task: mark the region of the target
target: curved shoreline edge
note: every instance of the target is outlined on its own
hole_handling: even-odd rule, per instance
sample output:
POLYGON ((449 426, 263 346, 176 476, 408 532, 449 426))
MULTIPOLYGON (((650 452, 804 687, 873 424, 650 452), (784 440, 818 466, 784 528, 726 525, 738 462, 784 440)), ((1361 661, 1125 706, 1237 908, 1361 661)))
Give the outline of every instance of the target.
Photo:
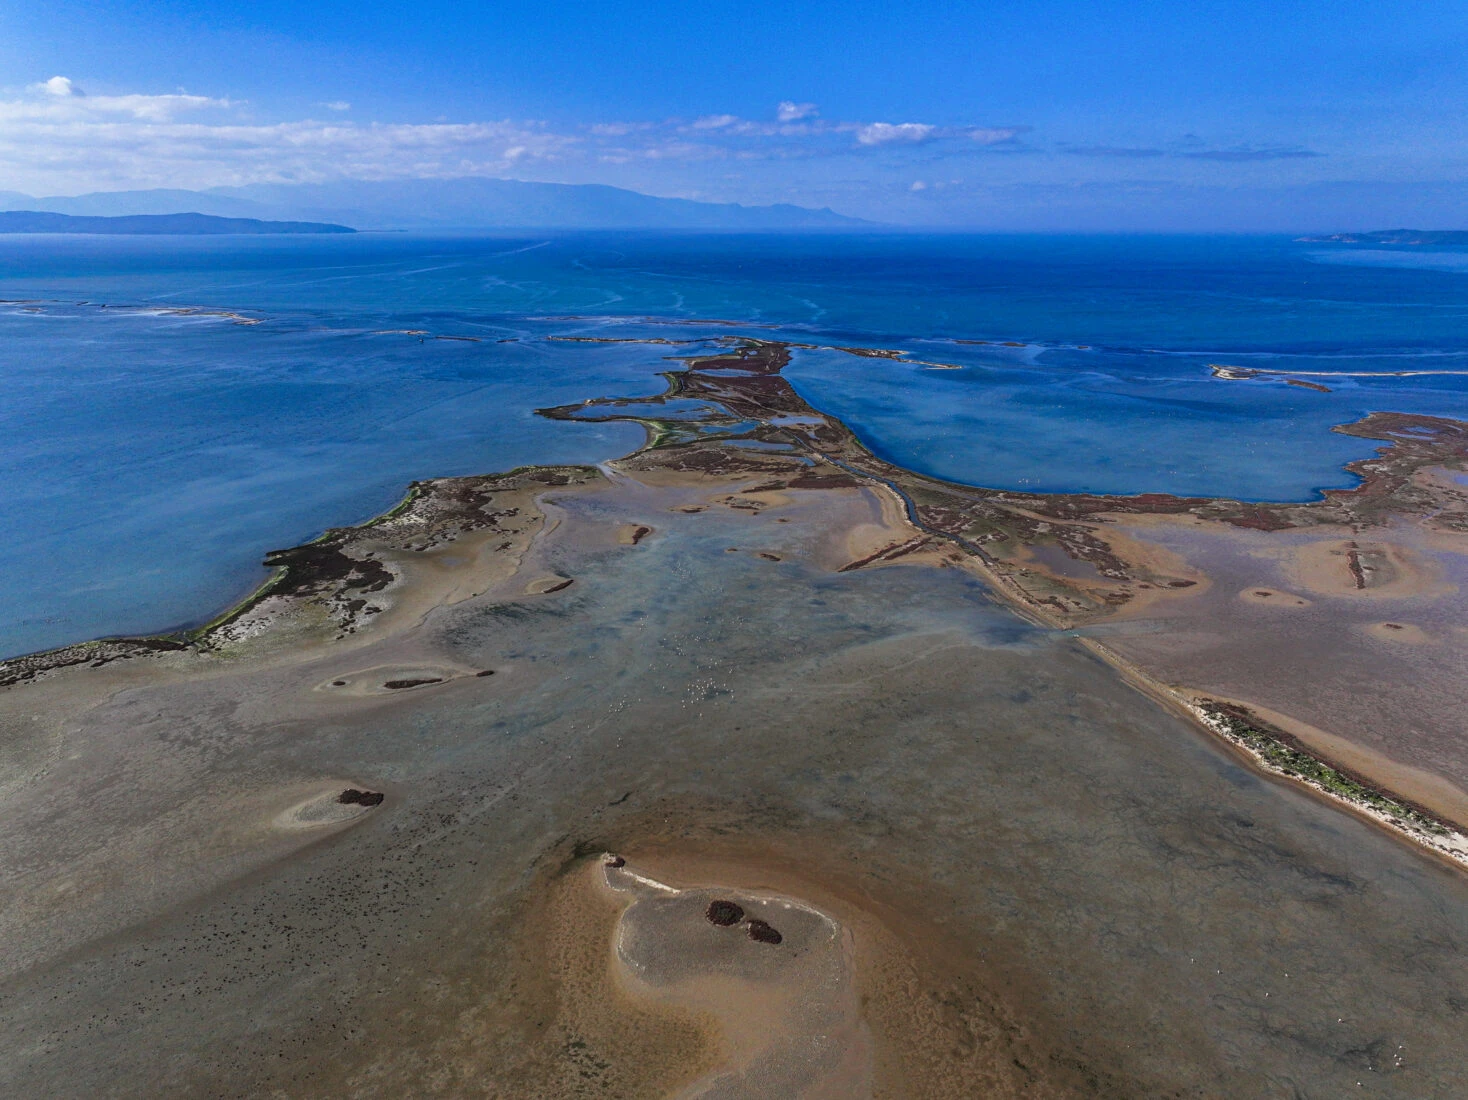
MULTIPOLYGON (((1063 631, 1107 618, 1145 593, 1192 587, 1197 581, 1140 570, 1097 531, 1109 516, 1188 515, 1262 533, 1333 524, 1359 530, 1435 509, 1413 477, 1427 467, 1464 467, 1468 454, 1468 424, 1445 418, 1378 411, 1333 431, 1386 443, 1374 456, 1345 465, 1361 482, 1349 489, 1323 490, 1317 502, 1278 504, 1150 493, 1127 495, 1021 493, 957 484, 907 470, 876 457, 843 422, 808 405, 781 374, 798 344, 725 334, 700 340, 712 354, 670 357, 682 367, 664 372, 665 392, 644 398, 607 398, 537 411, 554 420, 632 420, 648 432, 644 445, 619 461, 657 452, 679 456, 674 468, 720 472, 752 468, 738 457, 758 448, 780 451, 809 463, 808 488, 843 482, 883 487, 897 498, 916 536, 844 565, 842 571, 893 562, 936 544, 960 553, 1009 607, 1036 625, 1063 631), (1100 583, 1084 582, 1026 561, 1035 546, 1050 547, 1094 572, 1100 583), (692 399, 703 406, 698 415, 675 415, 664 406, 692 399)), ((222 652, 239 639, 241 621, 271 600, 333 602, 342 638, 378 609, 367 601, 398 579, 393 570, 371 554, 356 558, 344 551, 377 529, 400 521, 420 524, 441 542, 495 524, 482 513, 490 495, 510 490, 531 492, 595 480, 604 474, 592 466, 524 466, 499 474, 413 481, 396 505, 359 525, 330 528, 308 543, 265 555, 272 574, 249 594, 198 628, 175 633, 91 640, 0 661, 0 690, 9 690, 68 668, 180 651, 222 652)), ((1242 704, 1162 683, 1094 637, 1077 639, 1136 687, 1226 745, 1258 771, 1320 795, 1442 859, 1468 869, 1468 837, 1456 823, 1304 745, 1242 704)), ((1453 532, 1468 532, 1468 513, 1441 518, 1453 532)), ((896 358, 890 350, 842 348, 851 354, 896 358)), ((1350 565, 1364 588, 1364 575, 1353 549, 1350 565)), ((635 339, 596 342, 669 343, 635 339)))

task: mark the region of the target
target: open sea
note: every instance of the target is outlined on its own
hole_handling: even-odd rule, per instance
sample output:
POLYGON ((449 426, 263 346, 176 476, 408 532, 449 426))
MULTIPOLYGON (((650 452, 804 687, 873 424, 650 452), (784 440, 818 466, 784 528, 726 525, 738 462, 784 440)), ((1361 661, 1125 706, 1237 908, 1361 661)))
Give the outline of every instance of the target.
POLYGON ((643 435, 636 425, 547 421, 533 410, 588 398, 659 393, 678 346, 554 341, 559 336, 693 338, 730 332, 816 344, 904 349, 911 362, 819 350, 799 352, 786 375, 811 404, 843 418, 878 454, 916 470, 971 484, 1034 490, 1207 494, 1264 500, 1304 500, 1352 481, 1342 465, 1371 453, 1374 444, 1329 431, 1376 409, 1468 417, 1468 251, 1310 244, 1277 237, 579 234, 432 236, 381 233, 328 238, 0 236, 0 657, 105 635, 155 632, 202 623, 261 582, 263 554, 390 508, 411 479, 494 471, 527 463, 599 462, 635 449, 643 435), (1325 393, 1269 375, 1241 381, 1214 378, 1209 363, 1276 372, 1328 387, 1325 393))

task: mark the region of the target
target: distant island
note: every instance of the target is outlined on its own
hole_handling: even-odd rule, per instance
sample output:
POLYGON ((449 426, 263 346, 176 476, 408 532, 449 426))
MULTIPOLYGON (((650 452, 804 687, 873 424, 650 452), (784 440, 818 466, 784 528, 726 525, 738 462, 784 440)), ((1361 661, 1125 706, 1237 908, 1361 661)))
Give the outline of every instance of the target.
POLYGON ((1296 239, 1302 242, 1319 243, 1381 244, 1404 245, 1468 245, 1468 231, 1458 230, 1443 230, 1435 231, 1411 229, 1395 229, 1358 233, 1341 233, 1323 236, 1307 236, 1296 239))
POLYGON ((249 218, 233 218, 193 213, 110 216, 80 216, 40 211, 0 211, 0 233, 18 234, 33 233, 68 233, 128 235, 306 234, 328 234, 355 233, 355 229, 343 225, 319 222, 272 221, 249 218))

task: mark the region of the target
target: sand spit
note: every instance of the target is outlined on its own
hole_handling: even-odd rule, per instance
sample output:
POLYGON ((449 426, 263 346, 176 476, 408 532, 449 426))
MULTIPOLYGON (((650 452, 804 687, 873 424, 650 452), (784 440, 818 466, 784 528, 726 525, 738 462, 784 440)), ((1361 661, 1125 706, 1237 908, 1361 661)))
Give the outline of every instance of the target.
POLYGON ((1189 706, 1201 722, 1248 753, 1263 769, 1299 782, 1461 866, 1468 869, 1468 833, 1444 825, 1437 816, 1398 797, 1379 790, 1366 780, 1323 762, 1290 735, 1261 721, 1245 707, 1206 699, 1189 706))

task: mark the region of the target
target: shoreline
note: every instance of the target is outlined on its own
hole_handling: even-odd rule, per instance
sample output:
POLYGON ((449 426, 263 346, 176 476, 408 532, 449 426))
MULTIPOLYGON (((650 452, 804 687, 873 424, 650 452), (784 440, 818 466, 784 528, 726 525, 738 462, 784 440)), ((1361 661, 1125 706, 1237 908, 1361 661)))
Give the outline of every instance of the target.
MULTIPOLYGON (((1080 493, 1020 493, 949 482, 903 469, 872 454, 843 422, 808 405, 781 375, 793 349, 821 348, 870 357, 902 359, 907 353, 722 335, 677 343, 709 343, 713 354, 669 357, 682 368, 663 372, 666 390, 650 397, 605 399, 537 410, 553 420, 633 420, 647 431, 644 445, 613 463, 684 449, 705 457, 704 470, 739 469, 740 444, 754 442, 809 456, 833 472, 817 477, 878 485, 896 497, 915 537, 884 546, 841 567, 843 571, 875 566, 955 551, 1004 606, 1029 623, 1060 632, 1105 619, 1120 606, 1111 593, 1098 601, 1090 587, 1032 562, 1034 546, 1052 546, 1111 580, 1128 574, 1130 566, 1090 529, 1063 526, 1081 520, 1187 514, 1259 532, 1298 529, 1310 510, 1332 514, 1309 522, 1339 522, 1344 511, 1355 529, 1390 515, 1418 471, 1468 456, 1468 425, 1442 418, 1377 411, 1333 431, 1386 442, 1374 456, 1344 466, 1360 480, 1353 488, 1322 490, 1319 500, 1302 503, 1253 502, 1152 493, 1114 496, 1080 493), (692 397, 723 410, 726 419, 655 416, 657 405, 692 397), (1017 547, 1021 558, 995 556, 995 544, 1017 547)), ((335 601, 340 640, 355 632, 363 614, 382 611, 365 599, 394 585, 398 577, 369 553, 360 560, 345 552, 400 519, 426 527, 430 542, 455 540, 479 528, 478 497, 523 482, 545 486, 605 476, 598 467, 529 465, 490 475, 412 481, 394 506, 358 525, 330 528, 302 545, 268 553, 263 563, 273 571, 254 590, 196 629, 152 635, 99 638, 0 660, 0 691, 21 687, 69 668, 172 653, 219 654, 252 634, 246 619, 272 601, 335 601)), ((1077 639, 1140 690, 1250 761, 1255 770, 1323 797, 1462 869, 1468 867, 1468 841, 1463 826, 1301 742, 1241 704, 1212 697, 1217 694, 1164 682, 1095 637, 1077 639), (1308 759, 1312 768, 1346 780, 1321 782, 1269 762, 1269 753, 1229 726, 1241 722, 1256 736, 1308 759)), ((672 344, 667 338, 551 337, 565 341, 672 344)), ((1355 550, 1349 558, 1358 588, 1366 586, 1355 550)), ((1169 584, 1186 590, 1197 582, 1175 578, 1169 584)))
POLYGON ((1256 774, 1308 792, 1337 809, 1343 809, 1399 840, 1460 871, 1468 871, 1468 836, 1427 809, 1312 750, 1288 733, 1255 714, 1246 704, 1212 698, 1205 693, 1163 683, 1125 658, 1090 638, 1077 638, 1079 643, 1115 670, 1133 688, 1157 704, 1185 718, 1204 735, 1228 748, 1256 774), (1290 770, 1270 758, 1279 747, 1350 782, 1360 793, 1351 793, 1315 780, 1297 768, 1290 770), (1396 804, 1390 811, 1382 807, 1383 802, 1396 804))

